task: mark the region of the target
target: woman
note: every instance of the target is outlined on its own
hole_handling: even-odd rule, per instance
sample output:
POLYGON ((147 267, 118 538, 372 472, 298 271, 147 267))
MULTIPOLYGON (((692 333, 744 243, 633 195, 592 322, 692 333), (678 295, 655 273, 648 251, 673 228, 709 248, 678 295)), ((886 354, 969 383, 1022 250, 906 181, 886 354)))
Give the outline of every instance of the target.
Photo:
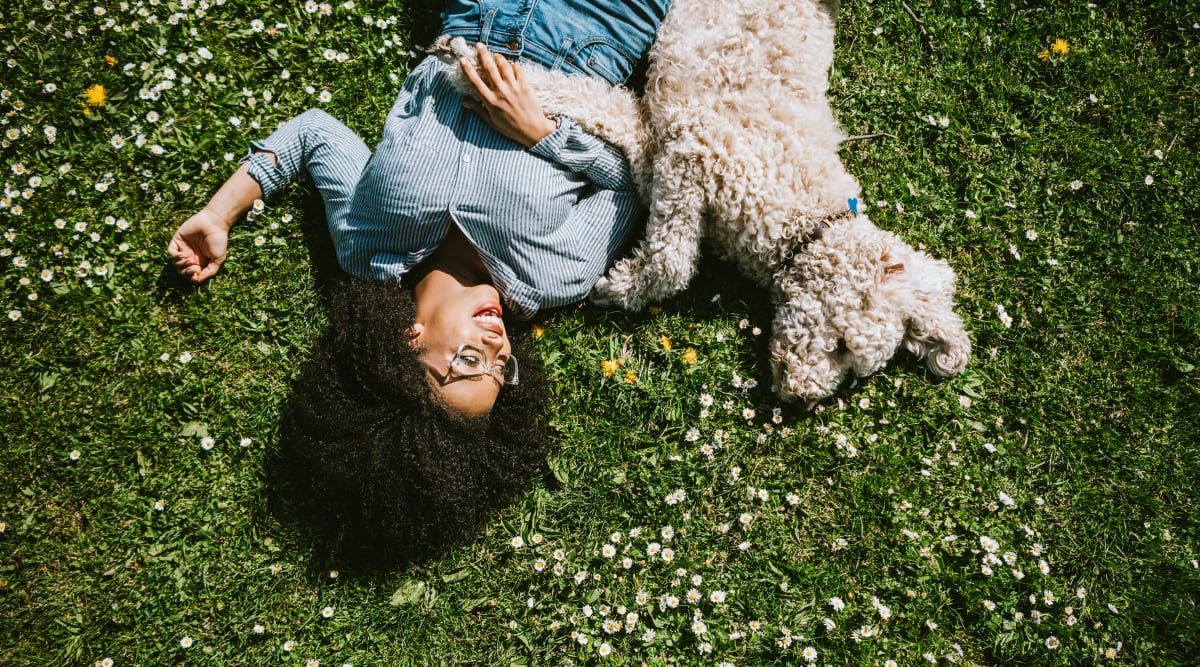
POLYGON ((466 100, 449 85, 447 64, 428 57, 409 75, 386 120, 383 136, 373 155, 354 133, 323 112, 312 110, 286 123, 266 139, 251 144, 251 155, 201 211, 180 226, 167 249, 180 274, 198 284, 214 275, 224 261, 229 227, 259 198, 268 197, 306 171, 320 190, 339 262, 350 276, 332 298, 331 325, 302 371, 283 429, 284 444, 306 465, 306 485, 315 497, 335 505, 331 518, 344 542, 370 538, 403 555, 464 535, 529 479, 541 464, 550 442, 541 377, 530 360, 514 350, 503 314, 527 319, 541 309, 579 302, 630 235, 640 206, 624 155, 564 117, 547 118, 525 84, 520 66, 505 56, 622 84, 649 46, 670 0, 645 0, 639 3, 588 0, 475 2, 453 0, 443 14, 442 32, 478 41, 481 69, 462 63, 481 101, 466 100))

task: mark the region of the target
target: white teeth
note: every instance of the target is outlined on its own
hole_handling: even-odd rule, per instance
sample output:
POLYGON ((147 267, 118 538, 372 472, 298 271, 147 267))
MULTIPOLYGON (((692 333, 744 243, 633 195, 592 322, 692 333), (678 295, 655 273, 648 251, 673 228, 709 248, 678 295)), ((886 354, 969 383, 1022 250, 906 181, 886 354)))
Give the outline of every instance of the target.
POLYGON ((498 323, 502 322, 501 318, 496 316, 490 315, 479 315, 472 318, 477 321, 493 323, 498 323))

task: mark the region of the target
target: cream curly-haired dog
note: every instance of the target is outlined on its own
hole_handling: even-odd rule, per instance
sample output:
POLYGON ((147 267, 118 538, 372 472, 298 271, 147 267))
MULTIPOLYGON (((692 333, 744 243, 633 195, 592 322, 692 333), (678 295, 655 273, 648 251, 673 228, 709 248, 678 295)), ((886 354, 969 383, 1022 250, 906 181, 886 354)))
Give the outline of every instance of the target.
MULTIPOLYGON (((675 0, 652 46, 646 89, 639 110, 626 117, 621 131, 609 134, 596 124, 594 104, 565 110, 553 92, 541 97, 547 113, 565 112, 586 128, 628 151, 635 174, 648 177, 650 212, 645 238, 596 284, 592 300, 635 310, 684 289, 695 274, 701 241, 759 285, 770 286, 775 307, 770 348, 775 388, 783 399, 813 402, 833 393, 850 372, 863 376, 881 369, 902 345, 926 362, 931 372, 944 376, 960 372, 970 356, 970 341, 953 306, 955 274, 945 261, 934 259, 848 209, 848 201, 860 198, 860 186, 837 155, 843 136, 826 97, 834 43, 836 3, 813 0, 771 1, 675 0)), ((560 83, 538 81, 550 90, 565 90, 560 83)), ((629 93, 619 88, 608 94, 621 98, 629 93)))

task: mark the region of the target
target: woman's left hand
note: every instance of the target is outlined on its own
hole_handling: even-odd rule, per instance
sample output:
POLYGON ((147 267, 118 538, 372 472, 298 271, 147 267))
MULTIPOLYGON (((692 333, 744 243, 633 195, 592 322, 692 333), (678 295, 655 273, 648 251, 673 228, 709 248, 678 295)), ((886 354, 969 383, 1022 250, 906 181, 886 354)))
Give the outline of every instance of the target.
POLYGON ((484 43, 478 43, 477 48, 481 68, 477 68, 465 58, 459 59, 463 71, 478 93, 480 101, 468 99, 464 103, 466 107, 476 113, 490 127, 502 135, 530 148, 557 129, 557 122, 544 114, 539 101, 527 84, 519 65, 509 61, 501 55, 490 52, 484 43))

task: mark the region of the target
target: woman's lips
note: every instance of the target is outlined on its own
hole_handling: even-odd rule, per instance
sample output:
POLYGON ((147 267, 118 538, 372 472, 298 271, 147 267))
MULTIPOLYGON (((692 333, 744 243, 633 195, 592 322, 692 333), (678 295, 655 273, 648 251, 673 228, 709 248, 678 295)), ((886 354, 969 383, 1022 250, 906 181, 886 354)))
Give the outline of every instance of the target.
POLYGON ((490 302, 482 305, 473 313, 473 317, 484 315, 492 315, 499 318, 503 313, 502 308, 498 303, 490 302))
POLYGON ((500 335, 504 335, 505 331, 501 317, 502 313, 502 309, 500 305, 495 303, 487 303, 476 310, 471 318, 482 328, 500 335))

